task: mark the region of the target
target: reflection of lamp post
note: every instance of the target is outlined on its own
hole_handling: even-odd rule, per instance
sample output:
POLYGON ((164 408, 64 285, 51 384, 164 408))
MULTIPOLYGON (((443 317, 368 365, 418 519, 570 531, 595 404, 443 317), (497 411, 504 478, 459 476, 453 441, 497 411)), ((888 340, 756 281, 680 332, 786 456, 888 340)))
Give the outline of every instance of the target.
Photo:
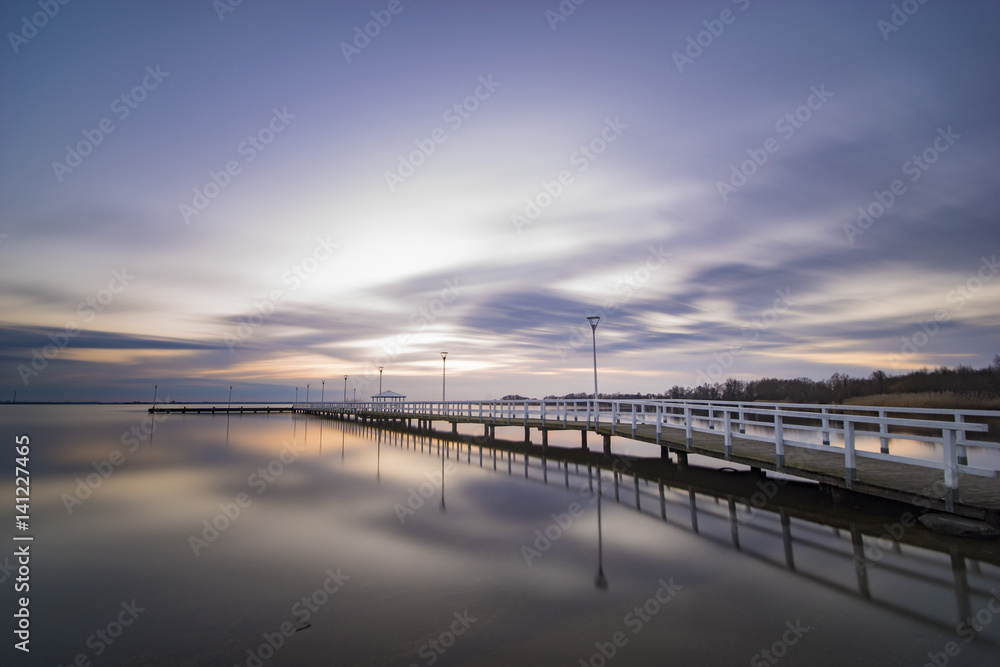
POLYGON ((598 571, 595 580, 595 587, 601 590, 606 590, 608 587, 608 582, 603 571, 603 554, 602 535, 601 512, 601 498, 602 494, 601 483, 601 472, 599 468, 597 477, 598 485, 598 496, 597 500, 598 520, 598 532, 599 558, 598 571))
POLYGON ((445 375, 446 369, 446 358, 448 353, 444 351, 441 352, 442 362, 442 402, 446 401, 445 395, 446 379, 445 375))
POLYGON ((345 374, 344 378, 345 382, 344 389, 344 403, 346 403, 347 387, 347 381, 349 376, 345 374))
POLYGON ((441 495, 439 511, 443 513, 446 512, 445 498, 444 496, 445 476, 444 461, 445 455, 445 451, 448 445, 445 442, 445 450, 442 450, 441 455, 441 461, 442 465, 441 472, 441 495))
POLYGON ((380 373, 379 384, 379 395, 381 398, 382 390, 382 376, 383 368, 385 367, 378 367, 379 373, 380 373))

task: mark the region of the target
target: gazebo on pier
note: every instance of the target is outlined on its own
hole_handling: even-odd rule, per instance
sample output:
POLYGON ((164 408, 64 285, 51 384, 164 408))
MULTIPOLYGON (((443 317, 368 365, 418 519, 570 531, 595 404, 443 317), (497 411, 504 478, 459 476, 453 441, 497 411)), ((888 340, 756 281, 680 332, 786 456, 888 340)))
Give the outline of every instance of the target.
POLYGON ((372 400, 377 403, 401 403, 406 400, 406 396, 392 391, 387 390, 377 395, 370 396, 372 400))

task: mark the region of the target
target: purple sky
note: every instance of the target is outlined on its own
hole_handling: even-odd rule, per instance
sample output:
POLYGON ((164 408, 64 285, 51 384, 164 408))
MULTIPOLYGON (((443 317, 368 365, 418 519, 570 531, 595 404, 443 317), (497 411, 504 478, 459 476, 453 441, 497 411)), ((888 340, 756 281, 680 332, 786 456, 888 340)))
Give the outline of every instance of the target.
POLYGON ((863 375, 945 365, 985 365, 999 351, 998 205, 1000 5, 984 1, 903 3, 728 0, 713 2, 259 2, 70 2, 14 0, 3 4, 0 211, 0 400, 130 400, 149 400, 155 382, 162 398, 222 401, 234 384, 234 400, 291 400, 296 386, 339 399, 348 374, 349 397, 377 393, 379 364, 385 368, 383 387, 420 399, 440 398, 441 350, 448 350, 448 397, 457 400, 592 390, 590 314, 603 316, 596 335, 601 391, 655 392, 729 377, 863 375))

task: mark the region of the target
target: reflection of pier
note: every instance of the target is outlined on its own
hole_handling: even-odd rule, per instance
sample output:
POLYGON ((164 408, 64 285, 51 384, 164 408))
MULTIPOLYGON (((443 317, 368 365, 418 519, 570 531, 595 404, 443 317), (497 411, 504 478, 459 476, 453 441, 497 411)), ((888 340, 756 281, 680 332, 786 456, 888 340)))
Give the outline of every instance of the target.
MULTIPOLYGON (((908 519, 912 506, 871 498, 863 510, 833 504, 820 485, 769 478, 757 472, 741 472, 677 465, 659 459, 618 456, 569 448, 467 436, 392 423, 349 421, 338 425, 347 432, 380 438, 383 445, 439 457, 445 459, 522 477, 531 482, 593 492, 602 486, 605 500, 614 502, 743 554, 759 562, 787 571, 824 587, 942 631, 954 632, 956 624, 985 606, 1000 582, 1000 558, 994 542, 941 536, 908 519), (933 605, 927 610, 914 609, 912 599, 932 600, 943 592, 953 598, 954 606, 933 605), (889 593, 906 590, 906 601, 893 600, 889 593)), ((987 636, 978 639, 992 643, 987 636)))
POLYGON ((990 432, 983 420, 1000 418, 1000 411, 923 410, 853 406, 823 406, 685 401, 577 400, 527 401, 412 402, 389 405, 374 403, 296 403, 297 412, 353 420, 399 420, 424 426, 436 421, 448 421, 456 434, 459 423, 483 424, 485 437, 494 437, 496 427, 524 427, 526 440, 530 439, 530 429, 539 429, 545 447, 550 430, 580 430, 582 449, 587 450, 587 433, 592 431, 602 436, 605 454, 610 454, 613 435, 658 445, 664 458, 670 450, 682 461, 690 452, 726 460, 761 470, 772 470, 871 495, 922 505, 1000 523, 1000 486, 997 469, 968 465, 968 448, 1000 448, 997 443, 969 439, 974 435, 990 432), (889 440, 929 444, 941 450, 939 461, 889 453, 889 440), (881 446, 878 452, 860 448, 858 442, 866 437, 878 438, 881 446))

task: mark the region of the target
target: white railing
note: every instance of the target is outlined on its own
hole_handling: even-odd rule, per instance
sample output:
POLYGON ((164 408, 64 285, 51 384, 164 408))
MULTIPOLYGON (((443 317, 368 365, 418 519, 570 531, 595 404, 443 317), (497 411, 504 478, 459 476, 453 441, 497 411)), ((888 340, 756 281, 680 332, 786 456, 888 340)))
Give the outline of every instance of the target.
POLYGON ((974 467, 968 465, 967 447, 998 449, 1000 444, 984 440, 969 440, 968 433, 989 433, 988 425, 969 418, 1000 418, 1000 411, 935 409, 862 406, 683 400, 550 399, 546 400, 524 400, 321 403, 295 403, 294 408, 302 410, 476 422, 502 425, 549 428, 585 427, 589 430, 609 426, 616 435, 623 429, 636 436, 641 426, 654 426, 658 444, 664 429, 684 430, 687 447, 693 446, 694 432, 722 435, 725 459, 731 458, 733 437, 772 444, 777 470, 784 468, 786 446, 825 451, 843 451, 845 483, 850 488, 857 479, 857 459, 861 457, 899 462, 943 471, 949 507, 957 496, 959 473, 996 478, 999 467, 974 467), (942 448, 940 461, 889 453, 889 439, 929 443, 942 448), (881 446, 878 453, 857 448, 858 436, 878 437, 881 446), (815 438, 812 442, 802 439, 803 435, 815 438))

